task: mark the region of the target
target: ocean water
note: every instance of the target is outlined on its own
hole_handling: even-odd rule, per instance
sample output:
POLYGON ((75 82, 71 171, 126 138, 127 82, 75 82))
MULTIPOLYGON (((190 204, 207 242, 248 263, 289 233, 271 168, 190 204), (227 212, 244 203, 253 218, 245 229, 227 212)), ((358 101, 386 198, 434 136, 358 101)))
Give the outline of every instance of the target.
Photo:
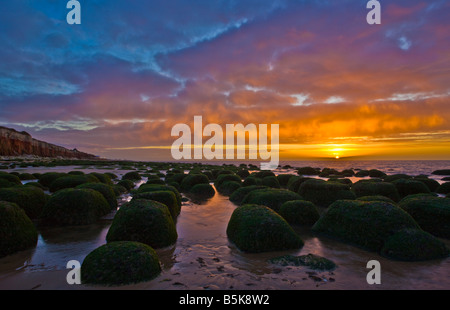
POLYGON ((326 167, 335 169, 339 171, 346 169, 365 169, 363 170, 377 169, 382 171, 389 175, 394 174, 399 174, 420 175, 422 174, 439 179, 443 177, 430 175, 433 171, 441 169, 450 169, 450 160, 377 160, 357 161, 340 159, 338 160, 306 161, 284 161, 280 162, 280 165, 290 165, 294 167, 306 167, 308 166, 322 168, 326 167))

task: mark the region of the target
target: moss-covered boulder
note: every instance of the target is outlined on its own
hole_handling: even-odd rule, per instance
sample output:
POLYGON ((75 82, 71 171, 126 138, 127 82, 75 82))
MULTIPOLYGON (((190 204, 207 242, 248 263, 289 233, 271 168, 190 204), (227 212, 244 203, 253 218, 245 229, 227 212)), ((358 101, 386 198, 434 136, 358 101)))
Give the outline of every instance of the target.
POLYGON ((315 224, 320 217, 320 215, 317 208, 312 202, 304 200, 296 200, 292 201, 289 201, 282 204, 278 212, 289 224, 296 225, 300 225, 311 226, 315 224))
POLYGON ((400 201, 400 196, 394 184, 388 182, 384 182, 376 180, 360 180, 352 185, 352 189, 357 197, 372 196, 383 196, 387 197, 396 202, 400 201))
POLYGON ((28 182, 23 185, 25 186, 33 186, 41 189, 45 191, 49 189, 46 188, 41 184, 37 182, 28 182))
POLYGON ((14 183, 12 183, 5 179, 1 178, 0 179, 0 188, 7 188, 17 186, 21 186, 14 183))
POLYGON ((167 206, 171 215, 173 219, 176 219, 179 214, 180 214, 181 208, 177 200, 176 194, 172 191, 166 190, 164 191, 153 191, 137 193, 138 194, 134 195, 132 200, 143 199, 156 201, 161 203, 167 206))
POLYGON ((288 190, 280 189, 271 189, 267 188, 267 189, 254 190, 247 194, 242 201, 242 204, 254 204, 267 206, 276 212, 278 212, 282 204, 288 201, 296 200, 300 200, 304 199, 298 194, 288 190))
POLYGON ((328 182, 318 179, 310 179, 312 180, 307 180, 301 184, 298 193, 306 200, 310 201, 316 205, 323 207, 327 207, 334 202, 338 200, 351 200, 356 198, 355 194, 350 190, 350 186, 348 185, 337 182, 328 182))
POLYGON ((44 187, 49 188, 52 182, 61 177, 67 176, 69 175, 65 173, 53 172, 47 172, 49 173, 45 173, 39 176, 39 178, 38 182, 44 186, 44 187))
POLYGON ((143 243, 155 248, 161 248, 169 246, 175 243, 178 237, 173 219, 167 206, 161 203, 155 201, 143 199, 136 199, 122 206, 116 214, 106 237, 107 242, 122 241, 134 241, 143 243))
POLYGON ((302 183, 308 180, 311 180, 315 178, 295 176, 291 178, 290 178, 288 182, 287 187, 289 190, 297 193, 299 190, 302 183))
POLYGON ((111 211, 112 210, 116 210, 118 207, 118 200, 117 202, 116 194, 112 186, 102 183, 88 183, 80 185, 76 187, 81 189, 86 188, 95 190, 102 194, 110 206, 111 211))
POLYGON ((215 195, 215 191, 213 187, 209 184, 197 184, 193 186, 189 192, 189 196, 190 195, 197 199, 207 199, 211 198, 215 195))
POLYGON ((429 195, 415 195, 417 196, 407 197, 400 202, 398 205, 415 219, 422 229, 438 237, 450 239, 450 198, 444 198, 436 197, 429 195))
POLYGON ((51 183, 49 188, 50 192, 55 192, 62 189, 70 188, 74 188, 82 184, 89 183, 99 183, 99 181, 95 176, 91 175, 69 175, 58 178, 51 183))
POLYGON ((149 179, 146 183, 147 184, 155 184, 162 185, 166 184, 166 182, 158 178, 159 179, 151 178, 153 179, 149 179))
POLYGON ((267 187, 260 185, 254 185, 250 186, 247 186, 239 188, 235 191, 229 196, 229 200, 235 204, 239 206, 242 202, 245 196, 249 193, 253 191, 262 189, 266 189, 267 187))
POLYGON ((409 195, 423 193, 430 193, 430 189, 422 182, 417 180, 409 179, 398 179, 392 182, 395 186, 400 196, 400 198, 403 198, 409 195))
POLYGON ((351 177, 355 176, 355 173, 353 169, 347 169, 343 170, 340 174, 341 176, 346 177, 351 177))
POLYGON ((16 185, 20 185, 22 184, 20 178, 17 176, 16 175, 3 172, 0 172, 0 180, 3 180, 4 183, 5 181, 16 185))
POLYGON ((0 201, 6 201, 14 203, 24 210, 28 217, 32 219, 35 219, 39 217, 47 201, 44 191, 42 189, 32 186, 19 186, 21 187, 0 188, 0 201))
POLYGON ((237 170, 236 175, 239 175, 237 176, 241 177, 241 179, 244 179, 250 175, 249 171, 245 169, 243 169, 238 171, 237 170))
POLYGON ((262 185, 272 188, 279 188, 281 187, 279 182, 277 178, 278 177, 272 176, 268 176, 262 179, 262 185))
POLYGON ((193 186, 197 185, 198 184, 209 184, 210 181, 206 175, 202 174, 188 174, 183 180, 180 185, 180 188, 182 192, 189 192, 193 186))
POLYGON ((227 236, 241 251, 253 253, 298 249, 303 246, 303 242, 284 219, 274 211, 264 206, 254 205, 244 205, 235 209, 231 217, 227 227, 227 236))
POLYGON ((36 179, 32 174, 28 173, 20 173, 22 174, 18 174, 20 175, 18 176, 20 180, 25 181, 30 180, 34 180, 36 179))
POLYGON ((431 173, 434 175, 439 175, 450 176, 450 169, 439 169, 441 170, 436 170, 431 173))
POLYGON ((88 174, 91 175, 98 179, 101 183, 109 185, 112 185, 113 183, 109 175, 102 173, 95 172, 88 174))
POLYGON ((141 193, 157 191, 172 191, 175 195, 179 206, 181 206, 182 201, 182 197, 180 193, 174 186, 168 185, 167 185, 146 184, 142 185, 141 185, 137 191, 137 193, 141 193))
POLYGON ((102 194, 95 190, 91 189, 74 189, 70 188, 61 190, 53 194, 44 207, 41 217, 43 225, 59 226, 78 225, 85 225, 94 223, 102 216, 109 213, 111 209, 110 206, 102 194))
POLYGON ((253 176, 257 178, 263 179, 264 178, 270 176, 275 176, 274 172, 273 172, 269 170, 260 170, 262 171, 258 171, 251 174, 253 176))
POLYGON ((176 184, 177 182, 179 187, 180 186, 184 178, 185 178, 189 175, 187 174, 181 173, 177 173, 169 176, 166 176, 166 180, 165 178, 167 184, 175 182, 176 184))
POLYGON ((421 176, 417 176, 419 177, 414 177, 414 180, 419 181, 425 184, 431 192, 435 192, 436 190, 440 185, 441 184, 437 181, 433 179, 431 179, 427 177, 421 176))
POLYGON ((120 196, 128 192, 128 190, 124 187, 120 185, 116 184, 115 184, 111 186, 116 196, 120 196))
POLYGON ((381 254, 392 259, 404 261, 421 261, 444 258, 448 257, 449 251, 445 244, 442 241, 428 233, 417 229, 405 229, 395 233, 387 239, 381 251, 381 254))
POLYGON ((87 255, 82 264, 81 269, 81 280, 83 284, 88 284, 112 286, 116 286, 130 284, 152 280, 160 274, 161 270, 159 259, 154 249, 147 245, 136 242, 123 241, 121 242, 114 242, 103 245, 87 255))
POLYGON ((395 202, 391 199, 387 197, 379 195, 374 195, 376 196, 368 196, 358 197, 357 200, 369 202, 374 202, 376 201, 381 202, 385 202, 393 204, 395 204, 395 202))
POLYGON ((436 190, 436 192, 442 194, 446 194, 450 193, 450 182, 448 182, 441 184, 436 190))
POLYGON ((384 181, 387 182, 392 182, 401 179, 411 179, 414 177, 404 174, 395 174, 391 175, 388 175, 383 178, 384 181))
POLYGON ((330 271, 334 270, 337 266, 334 262, 328 259, 312 254, 307 255, 297 256, 290 255, 286 255, 274 258, 269 260, 269 264, 270 263, 282 266, 305 266, 311 269, 321 271, 330 271))
POLYGON ((277 174, 277 179, 281 187, 287 187, 288 185, 289 180, 293 177, 295 176, 291 174, 279 174, 278 176, 277 174))
POLYGON ((116 174, 109 172, 103 173, 106 175, 112 180, 114 180, 118 179, 118 176, 116 174))
POLYGON ((329 178, 327 181, 331 182, 335 182, 345 184, 350 186, 354 183, 349 179, 340 177, 331 177, 333 178, 329 178))
POLYGON ((220 194, 225 196, 229 196, 234 192, 243 186, 241 182, 231 181, 227 181, 223 183, 217 188, 217 190, 220 194))
POLYGON ((383 178, 387 176, 386 173, 383 172, 377 169, 372 169, 370 170, 369 171, 369 176, 372 178, 383 178))
POLYGON ((368 177, 369 175, 369 171, 367 170, 360 170, 355 173, 355 177, 368 177))
POLYGON ((122 176, 122 180, 125 180, 138 181, 142 179, 141 175, 136 171, 131 171, 129 172, 128 172, 122 176))
POLYGON ((117 185, 119 185, 123 187, 128 191, 132 190, 135 186, 135 183, 133 181, 129 180, 121 180, 117 182, 117 185))
POLYGON ((13 203, 2 201, 0 201, 0 258, 35 246, 37 244, 38 234, 34 225, 30 219, 20 207, 13 203))
POLYGON ((219 192, 219 189, 223 183, 232 181, 235 182, 240 183, 242 182, 240 177, 234 174, 221 174, 220 173, 214 182, 214 185, 219 192))
POLYGON ((412 217, 400 208, 392 204, 384 202, 367 202, 356 200, 340 200, 332 204, 327 211, 316 223, 313 227, 314 231, 361 247, 367 250, 379 252, 388 238, 394 233, 403 229, 419 229, 419 227, 412 217))
POLYGON ((258 185, 262 185, 262 180, 260 178, 252 177, 254 176, 250 176, 246 178, 245 178, 243 182, 242 181, 242 186, 246 187, 251 186, 258 185))
POLYGON ((300 175, 319 175, 321 171, 319 168, 307 167, 302 167, 297 169, 297 173, 300 175))

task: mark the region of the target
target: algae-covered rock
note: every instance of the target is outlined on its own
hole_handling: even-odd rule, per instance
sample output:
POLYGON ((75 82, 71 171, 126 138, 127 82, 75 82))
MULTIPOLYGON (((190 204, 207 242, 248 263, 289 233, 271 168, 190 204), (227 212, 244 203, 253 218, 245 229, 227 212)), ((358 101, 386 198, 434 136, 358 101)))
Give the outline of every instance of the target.
POLYGON ((82 184, 89 183, 97 183, 101 182, 94 176, 92 175, 68 175, 66 176, 60 177, 55 180, 51 183, 49 188, 51 192, 55 192, 62 189, 70 188, 74 188, 82 184))
POLYGON ((110 206, 102 194, 95 190, 91 189, 74 189, 70 188, 61 190, 52 195, 51 197, 44 207, 41 216, 42 222, 46 225, 58 226, 77 225, 85 225, 94 223, 102 216, 110 212, 110 206))
POLYGON ((215 191, 213 187, 209 184, 195 184, 191 189, 189 193, 191 195, 198 199, 206 199, 211 198, 215 195, 215 191))
POLYGON ((254 176, 250 176, 246 178, 245 178, 243 182, 242 181, 242 186, 246 187, 251 186, 258 185, 262 185, 262 180, 260 178, 252 177, 254 176))
POLYGON ((242 182, 240 177, 234 174, 219 174, 214 183, 214 185, 219 192, 220 192, 220 188, 224 183, 233 181, 234 182, 241 184, 241 182, 242 182))
POLYGON ((262 179, 262 185, 272 188, 279 188, 281 187, 279 182, 277 178, 278 177, 272 176, 267 176, 262 179))
POLYGON ((297 173, 300 175, 319 175, 321 171, 320 169, 311 167, 302 167, 297 169, 297 173))
POLYGON ((131 171, 129 172, 128 172, 122 176, 122 180, 125 180, 138 181, 142 179, 141 175, 136 171, 131 171))
POLYGON ((450 169, 441 169, 439 170, 433 171, 432 174, 435 175, 439 175, 450 176, 450 169))
POLYGON ((182 192, 189 192, 193 186, 197 185, 198 184, 209 184, 210 181, 206 175, 202 174, 190 174, 185 177, 181 183, 180 188, 182 192))
POLYGON ((227 181, 223 183, 218 187, 217 186, 217 191, 222 195, 226 196, 230 196, 231 194, 243 186, 241 182, 231 181, 227 181))
POLYGON ((249 193, 255 190, 264 189, 268 188, 267 187, 260 185, 251 185, 253 186, 248 186, 242 187, 238 189, 231 194, 229 198, 230 201, 239 206, 242 202, 245 196, 249 193))
POLYGON ((446 194, 450 193, 450 182, 448 182, 441 184, 436 190, 436 192, 442 194, 446 194))
POLYGON ((80 189, 86 188, 95 190, 102 194, 110 206, 111 211, 112 210, 116 210, 118 206, 118 200, 117 202, 116 194, 112 186, 102 183, 87 183, 77 186, 77 188, 82 188, 80 189))
POLYGON ((361 247, 370 251, 374 251, 379 252, 388 238, 394 233, 403 229, 420 229, 418 225, 411 216, 400 208, 392 204, 384 202, 367 202, 355 200, 341 200, 332 204, 327 211, 316 223, 313 227, 314 231, 361 247))
POLYGON ((415 178, 413 179, 421 182, 425 184, 431 192, 435 192, 436 190, 440 185, 441 184, 437 181, 433 179, 431 179, 427 177, 421 176, 413 177, 415 178))
POLYGON ((16 185, 20 185, 22 184, 20 179, 18 176, 11 174, 3 172, 0 172, 0 180, 5 184, 6 182, 9 183, 16 185))
POLYGON ((161 203, 155 201, 142 199, 136 199, 122 206, 116 214, 106 237, 107 242, 122 241, 134 241, 143 243, 155 248, 161 248, 169 246, 175 243, 178 237, 172 217, 167 206, 161 203))
POLYGON ((422 182, 417 180, 409 179, 398 179, 392 182, 395 186, 401 198, 403 198, 409 195, 423 193, 430 193, 430 189, 422 182))
POLYGON ((355 173, 355 177, 368 177, 369 175, 370 174, 368 170, 360 170, 355 173))
POLYGON ((372 178, 382 178, 386 177, 386 173, 383 172, 377 169, 372 169, 370 170, 369 171, 369 176, 372 178))
POLYGON ((168 185, 147 184, 146 184, 142 185, 141 185, 137 191, 137 193, 151 192, 156 191, 172 191, 175 195, 177 199, 178 205, 181 206, 182 198, 182 197, 180 193, 174 186, 168 185))
POLYGON ((334 202, 338 200, 351 200, 356 198, 355 194, 350 190, 350 186, 348 185, 336 182, 326 182, 322 180, 316 179, 310 179, 312 180, 307 180, 301 184, 298 193, 306 200, 313 202, 316 206, 327 207, 334 202))
POLYGON ((391 199, 387 197, 379 195, 374 195, 376 196, 368 196, 358 197, 357 200, 369 202, 374 202, 376 201, 381 202, 385 202, 393 204, 395 204, 395 202, 391 199))
POLYGON ((289 180, 293 177, 295 177, 294 175, 290 174, 279 174, 278 176, 277 174, 277 179, 281 187, 287 187, 288 185, 289 180))
POLYGON ((132 190, 135 186, 135 183, 133 181, 129 180, 121 180, 117 182, 117 185, 119 185, 123 187, 128 191, 132 190))
POLYGON ((254 204, 267 206, 276 212, 278 212, 282 204, 288 201, 296 200, 300 200, 304 199, 298 194, 288 190, 280 189, 271 189, 263 189, 252 191, 246 195, 242 201, 242 204, 254 204))
POLYGON ((282 204, 278 212, 289 224, 296 225, 301 225, 312 226, 320 217, 320 215, 317 208, 312 202, 304 200, 295 200, 293 201, 289 201, 282 204))
POLYGON ((42 184, 44 187, 49 188, 52 182, 57 179, 64 176, 68 176, 68 174, 55 172, 47 172, 49 173, 45 173, 39 176, 39 178, 38 182, 42 184))
POLYGON ((355 193, 357 197, 372 196, 377 196, 379 195, 387 197, 396 202, 400 201, 400 196, 394 184, 388 182, 384 182, 376 180, 360 180, 352 185, 352 189, 355 193))
POLYGON ((0 201, 0 258, 36 246, 38 238, 38 234, 34 225, 23 209, 13 203, 2 201, 0 201))
POLYGON ((105 173, 106 174, 95 172, 88 174, 91 175, 98 179, 101 183, 109 185, 112 185, 113 183, 110 176, 109 175, 105 173))
POLYGON ((121 242, 114 242, 103 245, 87 255, 82 264, 81 269, 81 280, 83 284, 92 284, 112 286, 124 285, 129 284, 152 280, 160 274, 161 270, 159 259, 155 251, 150 246, 136 242, 123 241, 121 242))
POLYGON ((176 219, 179 214, 180 214, 181 208, 177 200, 177 198, 174 192, 167 190, 161 191, 153 191, 137 193, 138 194, 134 195, 132 200, 143 199, 156 201, 161 203, 167 206, 171 215, 173 219, 176 219))
POLYGON ((400 207, 413 217, 422 229, 438 237, 450 239, 450 198, 444 198, 436 197, 429 195, 416 195, 414 196, 409 196, 402 200, 399 204, 400 207))
POLYGON ((381 254, 389 258, 404 261, 422 261, 449 257, 449 251, 445 244, 437 238, 426 232, 416 229, 405 229, 395 233, 387 239, 381 251, 381 254))
POLYGON ((44 191, 40 188, 32 186, 19 186, 21 187, 0 188, 0 201, 6 201, 14 203, 24 210, 27 215, 30 219, 35 219, 39 217, 47 201, 44 191))
POLYGON ((284 219, 274 211, 264 206, 254 205, 245 205, 235 209, 231 217, 227 227, 227 236, 241 251, 253 253, 287 250, 292 249, 297 249, 303 247, 303 242, 284 219))

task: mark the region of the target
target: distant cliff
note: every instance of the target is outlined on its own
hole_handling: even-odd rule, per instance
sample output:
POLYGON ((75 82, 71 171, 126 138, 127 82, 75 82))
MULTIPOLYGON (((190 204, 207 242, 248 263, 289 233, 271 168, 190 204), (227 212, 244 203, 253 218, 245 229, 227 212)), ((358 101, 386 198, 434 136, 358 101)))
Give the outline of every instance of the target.
POLYGON ((26 132, 19 132, 13 129, 0 126, 0 156, 13 156, 32 155, 40 157, 61 157, 66 158, 89 159, 93 159, 97 156, 77 151, 76 149, 70 150, 63 147, 51 144, 32 138, 31 135, 26 132))

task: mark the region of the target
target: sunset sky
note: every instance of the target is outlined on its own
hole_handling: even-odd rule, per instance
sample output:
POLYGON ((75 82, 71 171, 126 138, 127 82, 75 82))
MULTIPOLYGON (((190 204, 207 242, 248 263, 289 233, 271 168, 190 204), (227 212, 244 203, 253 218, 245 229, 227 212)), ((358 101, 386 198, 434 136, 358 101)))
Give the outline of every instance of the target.
POLYGON ((278 124, 280 128, 280 155, 282 159, 350 158, 355 159, 450 159, 450 0, 379 0, 382 6, 381 25, 367 25, 367 0, 315 1, 283 0, 171 0, 165 1, 81 0, 81 25, 68 25, 66 21, 66 1, 46 0, 0 2, 0 125, 26 131, 38 139, 114 159, 153 160, 171 160, 169 148, 177 137, 171 137, 171 128, 178 123, 193 125, 194 115, 202 115, 204 124, 278 124))

